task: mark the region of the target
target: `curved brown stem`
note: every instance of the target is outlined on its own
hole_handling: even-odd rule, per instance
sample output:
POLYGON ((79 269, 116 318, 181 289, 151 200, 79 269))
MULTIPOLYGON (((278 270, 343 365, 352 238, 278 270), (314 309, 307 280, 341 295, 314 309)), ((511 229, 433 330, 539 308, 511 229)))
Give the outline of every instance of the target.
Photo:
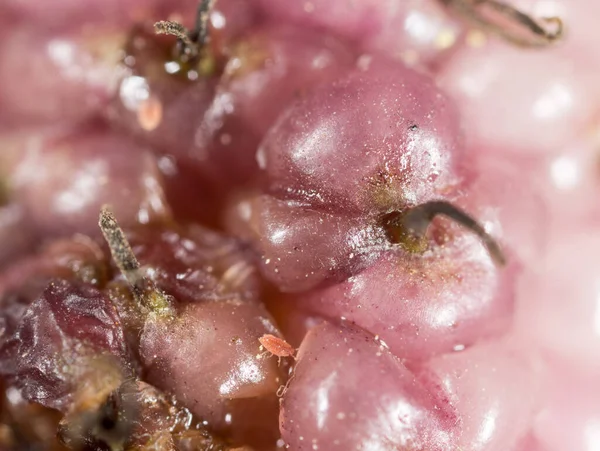
POLYGON ((496 264, 502 266, 506 263, 506 259, 498 244, 475 219, 459 208, 446 201, 430 201, 411 208, 403 212, 391 213, 384 218, 384 225, 392 242, 397 243, 402 243, 411 249, 418 250, 423 250, 426 231, 435 217, 439 215, 446 216, 474 233, 479 237, 496 264))
POLYGON ((173 21, 159 21, 154 24, 154 29, 157 34, 170 35, 175 37, 179 39, 186 46, 191 47, 195 46, 195 42, 191 39, 189 31, 181 24, 177 22, 173 21))
POLYGON ((205 47, 209 39, 208 27, 209 23, 210 12, 214 4, 215 0, 200 0, 197 10, 195 26, 194 30, 190 31, 181 24, 173 21, 159 21, 154 24, 155 33, 175 36, 178 40, 179 46, 180 56, 187 61, 193 60, 199 57, 203 48, 205 47))
POLYGON ((563 23, 559 17, 552 17, 535 19, 508 4, 498 0, 440 0, 447 6, 451 8, 465 19, 487 31, 495 34, 516 45, 524 47, 537 47, 546 46, 560 39, 563 35, 563 23))

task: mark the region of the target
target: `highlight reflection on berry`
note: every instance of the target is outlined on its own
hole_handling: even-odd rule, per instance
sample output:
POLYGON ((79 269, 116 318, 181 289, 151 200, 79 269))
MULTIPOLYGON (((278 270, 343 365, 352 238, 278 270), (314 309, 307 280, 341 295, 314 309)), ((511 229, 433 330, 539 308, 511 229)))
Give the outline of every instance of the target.
POLYGON ((583 0, 301 0, 85 0, 5 0, 0 11, 0 448, 49 450, 385 451, 402 450, 521 451, 588 451, 598 447, 600 409, 597 292, 600 90, 596 7, 583 0))

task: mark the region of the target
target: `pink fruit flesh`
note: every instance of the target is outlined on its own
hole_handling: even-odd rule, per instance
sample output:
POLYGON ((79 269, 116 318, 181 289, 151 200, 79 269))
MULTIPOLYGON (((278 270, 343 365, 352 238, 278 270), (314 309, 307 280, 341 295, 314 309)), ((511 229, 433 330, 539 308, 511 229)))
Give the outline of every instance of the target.
POLYGON ((294 450, 326 449, 331 450, 352 450, 373 449, 393 451, 399 446, 437 450, 446 449, 457 428, 457 418, 444 399, 433 397, 384 345, 376 341, 374 337, 358 329, 323 324, 311 330, 298 351, 298 361, 283 397, 280 421, 283 440, 294 450))
POLYGON ((250 257, 237 241, 197 226, 181 230, 141 228, 129 232, 133 253, 144 265, 132 271, 126 268, 136 264, 120 250, 128 246, 114 237, 110 224, 115 221, 104 209, 100 222, 116 262, 133 289, 133 308, 129 307, 132 300, 115 294, 127 327, 138 331, 129 338, 138 354, 145 379, 158 388, 174 396, 214 431, 228 436, 236 443, 252 443, 263 446, 272 445, 276 440, 276 420, 277 402, 275 394, 284 377, 274 361, 262 357, 258 340, 266 334, 280 334, 267 311, 259 301, 260 289, 250 257), (145 281, 147 292, 141 295, 136 280, 145 281), (265 417, 252 417, 253 410, 262 410, 265 417))
POLYGON ((486 336, 500 335, 506 331, 511 323, 514 299, 514 286, 515 268, 509 268, 499 271, 476 239, 468 235, 452 237, 447 245, 418 256, 384 255, 368 269, 342 283, 297 297, 297 305, 312 312, 338 320, 346 319, 380 336, 398 357, 419 360, 444 352, 451 352, 454 348, 467 346, 486 336))
POLYGON ((195 158, 214 160, 218 165, 217 170, 226 177, 238 183, 251 179, 257 171, 255 153, 261 138, 268 130, 286 105, 295 99, 304 97, 315 87, 337 77, 353 66, 355 56, 343 43, 329 36, 316 33, 307 36, 304 30, 287 27, 267 27, 254 30, 234 43, 213 99, 197 127, 192 151, 195 158))
POLYGON ((191 304, 184 309, 179 318, 168 324, 151 321, 146 322, 141 338, 140 349, 148 380, 158 387, 171 392, 193 412, 208 421, 212 428, 224 431, 246 409, 259 404, 270 397, 274 400, 277 389, 283 380, 277 368, 276 360, 261 358, 258 339, 264 334, 276 332, 268 317, 257 305, 221 302, 191 304))
POLYGON ((480 47, 466 44, 442 69, 438 76, 439 83, 455 100, 461 111, 464 123, 472 131, 466 136, 473 147, 481 147, 489 142, 505 153, 516 152, 515 160, 524 155, 555 153, 578 137, 586 133, 595 112, 594 101, 590 101, 590 95, 597 100, 599 91, 590 78, 595 78, 593 74, 581 68, 574 62, 566 59, 556 48, 533 54, 491 40, 480 47), (512 76, 508 79, 502 76, 502 68, 511 67, 512 76))
POLYGON ((486 450, 495 451, 514 449, 528 431, 528 425, 532 422, 540 397, 540 390, 535 384, 536 372, 534 359, 514 345, 502 342, 480 344, 461 353, 449 354, 435 358, 428 362, 422 370, 424 380, 436 385, 444 396, 448 397, 462 419, 462 430, 457 442, 461 449, 472 451, 486 450))
POLYGON ((358 69, 334 83, 326 84, 303 99, 291 105, 265 137, 257 154, 258 163, 265 171, 269 193, 278 200, 266 197, 250 203, 246 219, 248 232, 259 245, 263 258, 263 274, 285 291, 299 291, 316 286, 327 280, 341 280, 363 269, 392 244, 384 235, 382 217, 386 214, 432 200, 449 199, 468 173, 464 171, 453 107, 425 76, 412 71, 401 64, 385 60, 373 60, 367 69, 358 69))
POLYGON ((598 408, 598 391, 595 387, 595 373, 583 372, 578 373, 570 371, 558 361, 554 361, 545 378, 546 396, 532 427, 534 436, 544 450, 551 451, 557 451, 565 446, 585 450, 595 445, 600 415, 598 408))
POLYGON ((456 171, 460 164, 459 130, 454 109, 442 93, 437 91, 432 80, 397 63, 376 60, 365 71, 359 70, 311 95, 304 101, 294 105, 284 113, 262 143, 257 158, 269 177, 269 189, 275 195, 317 207, 323 207, 331 203, 358 210, 367 214, 420 203, 440 196, 460 180, 456 171))
POLYGON ((587 227, 573 230, 571 239, 554 245, 546 260, 544 266, 528 273, 521 283, 521 300, 518 306, 517 328, 524 340, 533 340, 548 352, 568 361, 573 367, 579 367, 585 372, 591 371, 595 373, 600 367, 599 362, 595 357, 600 351, 600 343, 596 316, 599 284, 596 257, 600 244, 600 238, 596 229, 587 227), (570 334, 560 334, 555 332, 562 329, 570 330, 570 334), (530 322, 531 316, 536 318, 535 324, 530 322))
POLYGON ((265 195, 243 200, 234 207, 239 210, 233 214, 237 217, 231 217, 230 229, 249 239, 259 243, 263 258, 261 262, 262 272, 283 291, 298 291, 312 288, 325 280, 342 281, 349 275, 365 267, 365 260, 370 260, 369 251, 386 245, 383 233, 379 227, 363 228, 361 218, 346 218, 303 207, 265 195))
POLYGON ((110 204, 123 218, 125 224, 147 223, 162 219, 169 215, 169 208, 164 198, 161 178, 155 158, 146 148, 138 146, 131 139, 108 130, 103 126, 92 125, 73 132, 45 132, 34 136, 30 134, 19 137, 13 153, 18 159, 12 166, 7 182, 9 193, 14 200, 24 206, 26 218, 38 233, 53 236, 61 236, 77 233, 98 235, 97 214, 102 204, 110 204))
POLYGON ((586 0, 297 0, 216 0, 206 15, 209 41, 196 60, 187 61, 175 36, 155 36, 152 23, 162 19, 181 21, 194 41, 197 0, 50 0, 8 0, 0 5, 0 449, 42 451, 132 449, 143 451, 292 451, 317 450, 596 451, 600 445, 598 306, 598 162, 600 105, 597 6, 586 0), (101 240, 97 212, 108 203, 125 230, 121 251, 101 240), (484 232, 426 208, 450 204, 467 213, 484 232), (529 39, 530 48, 519 48, 497 37, 498 30, 529 39), (555 17, 563 21, 564 35, 554 40, 555 17), (489 241, 500 244, 503 260, 489 241))
POLYGON ((427 0, 407 1, 398 2, 393 0, 366 0, 359 2, 318 0, 309 2, 296 2, 288 5, 276 0, 258 0, 264 11, 275 20, 286 20, 308 27, 319 29, 328 29, 357 43, 358 47, 366 51, 382 53, 401 58, 409 64, 427 64, 439 57, 454 44, 460 32, 458 24, 444 12, 436 2, 427 0))
POLYGON ((4 266, 7 262, 11 262, 13 258, 28 250, 32 241, 32 233, 24 217, 23 207, 17 205, 0 206, 0 267, 4 266))

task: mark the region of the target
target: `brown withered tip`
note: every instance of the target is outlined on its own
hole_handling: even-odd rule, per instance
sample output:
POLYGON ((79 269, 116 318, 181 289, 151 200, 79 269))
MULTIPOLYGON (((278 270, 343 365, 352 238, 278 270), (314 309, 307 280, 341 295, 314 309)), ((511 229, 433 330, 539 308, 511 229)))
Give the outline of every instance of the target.
POLYGON ((440 200, 427 202, 410 208, 405 211, 390 213, 383 218, 383 224, 391 241, 417 251, 422 251, 425 240, 425 235, 430 224, 436 216, 445 216, 475 234, 481 241, 496 264, 500 267, 506 265, 506 258, 498 242, 472 217, 467 213, 449 202, 440 200))
POLYGON ((109 205, 104 205, 101 209, 99 220, 99 226, 103 235, 109 246, 113 258, 118 267, 130 284, 135 285, 137 276, 134 272, 136 272, 140 269, 140 265, 135 256, 123 231, 119 225, 109 205))
POLYGON ((169 35, 176 37, 180 44, 180 56, 187 60, 197 58, 209 41, 209 34, 208 30, 209 26, 210 12, 216 0, 201 0, 198 7, 196 17, 194 29, 191 31, 178 22, 166 20, 155 22, 154 29, 156 34, 169 35))
POLYGON ((181 40, 185 45, 190 46, 195 46, 194 42, 190 38, 188 30, 184 26, 177 22, 173 21, 168 21, 159 21, 154 24, 154 30, 156 34, 169 35, 173 36, 181 40))
POLYGON ((455 11, 460 17, 487 32, 492 33, 513 44, 522 47, 545 47, 558 41, 564 36, 564 25, 562 19, 558 17, 548 17, 534 18, 507 3, 497 0, 440 0, 441 3, 455 11))
POLYGON ((108 205, 104 205, 101 209, 99 220, 99 225, 103 235, 109 247, 113 259, 118 268, 129 284, 133 294, 139 303, 154 312, 168 316, 172 314, 169 297, 159 290, 152 280, 142 274, 140 269, 141 267, 122 229, 119 225, 116 218, 108 205))

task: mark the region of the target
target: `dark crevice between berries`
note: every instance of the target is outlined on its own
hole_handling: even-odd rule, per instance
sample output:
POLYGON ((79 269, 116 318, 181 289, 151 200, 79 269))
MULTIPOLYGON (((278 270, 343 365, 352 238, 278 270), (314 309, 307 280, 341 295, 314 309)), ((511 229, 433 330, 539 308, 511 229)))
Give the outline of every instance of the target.
POLYGON ((115 395, 119 388, 134 376, 130 371, 124 371, 120 364, 109 356, 103 356, 78 362, 76 370, 86 372, 77 379, 70 404, 58 426, 57 437, 61 444, 74 451, 97 450, 122 451, 131 435, 134 425, 139 419, 135 412, 120 405, 115 395))
POLYGON ((504 2, 496 0, 441 0, 442 3, 453 10, 461 17, 487 32, 495 34, 507 41, 522 47, 540 47, 550 45, 563 37, 563 23, 559 17, 544 17, 535 19, 504 2))
POLYGON ((498 244, 485 230, 479 223, 466 213, 457 207, 446 201, 430 201, 403 211, 389 213, 382 218, 382 224, 391 242, 400 245, 409 252, 416 253, 422 253, 428 248, 428 242, 426 232, 434 218, 439 215, 446 216, 474 233, 479 237, 496 264, 502 266, 506 263, 506 259, 498 244))
POLYGON ((9 204, 10 202, 10 197, 8 183, 7 184, 5 177, 4 179, 0 173, 0 208, 9 204))
POLYGON ((186 408, 179 405, 175 399, 136 378, 128 378, 106 396, 94 400, 94 404, 84 411, 69 415, 60 422, 58 434, 59 441, 73 451, 101 450, 114 451, 137 450, 141 451, 162 450, 179 450, 184 449, 197 450, 227 451, 233 449, 227 442, 209 432, 186 408))
POLYGON ((2 386, 3 393, 0 405, 0 449, 4 450, 25 451, 65 451, 64 447, 60 446, 54 439, 54 433, 60 419, 60 413, 52 409, 46 408, 38 404, 29 404, 8 402, 6 386, 2 386))
POLYGON ((65 417, 59 426, 58 435, 60 441, 73 450, 98 449, 107 449, 111 451, 120 451, 124 449, 126 444, 130 438, 135 424, 139 420, 131 410, 119 405, 116 390, 107 396, 97 407, 77 414, 65 417))
POLYGON ((140 264, 135 256, 123 231, 120 227, 112 211, 105 205, 100 212, 99 226, 108 244, 112 257, 120 271, 129 284, 136 299, 141 305, 154 313, 168 317, 172 315, 172 306, 166 294, 162 293, 149 278, 142 275, 140 264))

